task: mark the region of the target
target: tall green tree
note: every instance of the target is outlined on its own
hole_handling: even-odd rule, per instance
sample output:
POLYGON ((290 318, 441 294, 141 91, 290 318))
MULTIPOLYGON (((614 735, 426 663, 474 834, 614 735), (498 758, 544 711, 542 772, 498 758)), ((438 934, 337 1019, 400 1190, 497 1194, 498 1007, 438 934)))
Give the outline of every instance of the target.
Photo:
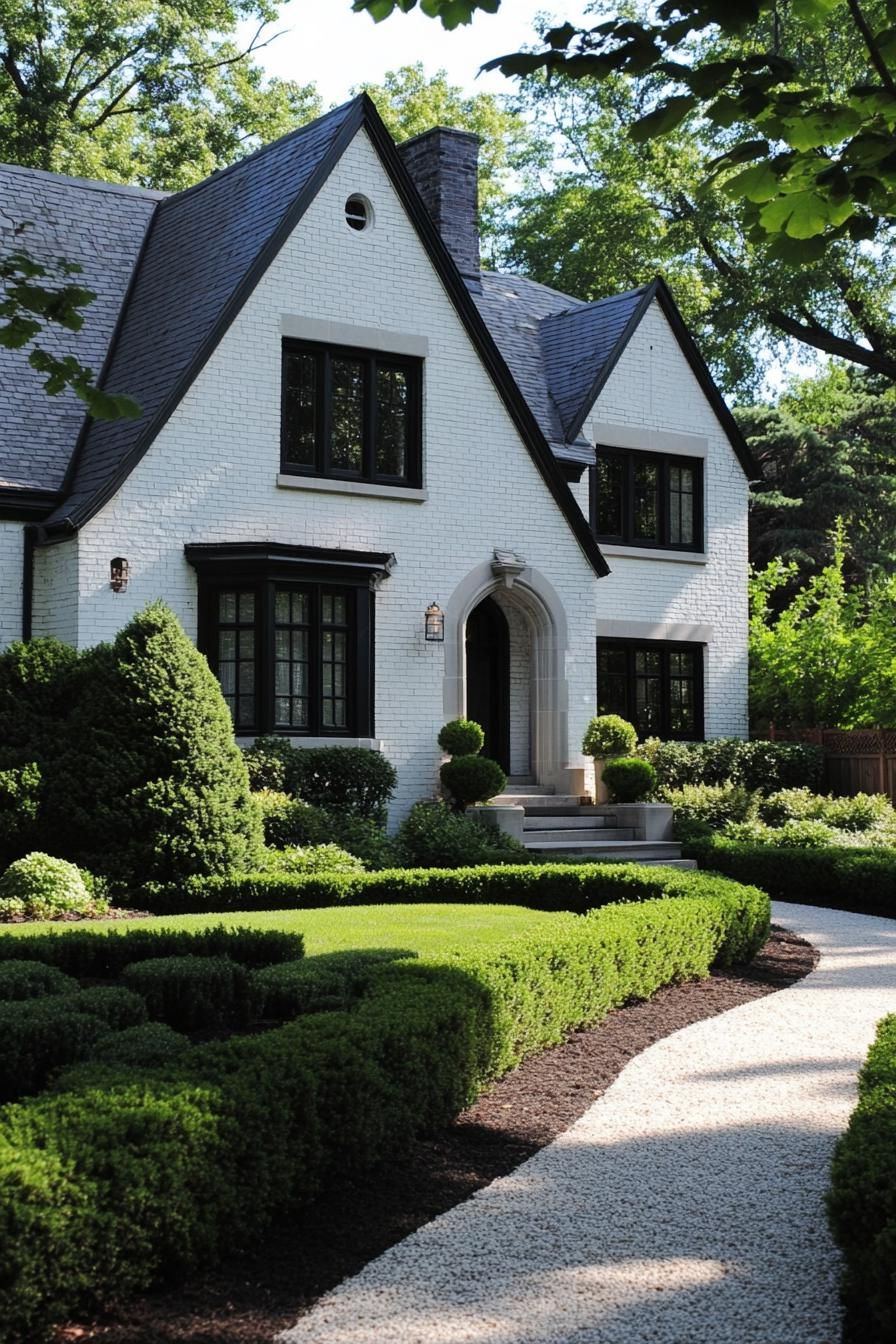
POLYGON ((761 469, 763 479, 752 487, 750 513, 750 559, 755 566, 764 566, 777 558, 792 568, 791 579, 777 590, 776 600, 779 605, 834 558, 831 519, 842 518, 849 541, 844 543, 844 572, 849 585, 868 588, 873 581, 896 570, 896 392, 877 388, 871 378, 834 365, 818 377, 791 383, 776 407, 760 406, 736 410, 736 418, 761 469))
POLYGON ((799 588, 783 611, 778 610, 774 595, 793 580, 795 570, 778 559, 754 575, 751 584, 750 651, 750 712, 753 729, 764 729, 769 721, 788 726, 862 727, 896 722, 896 577, 877 580, 866 593, 850 587, 846 576, 847 542, 840 522, 831 536, 832 561, 799 588))
MULTIPOLYGON (((893 316, 896 275, 893 228, 896 211, 896 10, 891 0, 704 0, 666 0, 654 8, 621 6, 616 15, 583 30, 567 23, 546 33, 543 51, 515 53, 488 63, 518 77, 540 72, 604 84, 628 75, 651 94, 629 129, 641 143, 684 130, 701 146, 704 174, 703 191, 678 203, 691 220, 694 237, 715 270, 729 301, 742 312, 757 308, 770 331, 896 380, 896 327, 893 316), (736 240, 725 236, 731 212, 718 210, 722 200, 735 210, 736 240)), ((424 10, 450 28, 468 20, 476 9, 495 10, 497 0, 427 0, 424 10)), ((377 18, 414 7, 416 0, 355 0, 377 18)))
POLYGON ((292 81, 268 80, 253 55, 269 40, 263 33, 277 12, 269 0, 75 0, 2 0, 0 7, 0 156, 5 162, 165 189, 182 188, 226 165, 260 141, 275 137, 318 112, 320 105, 315 89, 292 81), (237 26, 247 18, 258 24, 256 38, 241 48, 237 42, 237 26))
POLYGON ((512 169, 531 151, 533 135, 523 114, 510 108, 508 99, 491 94, 466 94, 460 86, 451 84, 444 69, 428 77, 421 62, 387 72, 381 84, 366 84, 352 91, 360 92, 362 88, 372 97, 391 134, 400 142, 437 126, 447 126, 470 131, 480 136, 479 179, 480 228, 486 257, 494 259, 510 198, 512 169))

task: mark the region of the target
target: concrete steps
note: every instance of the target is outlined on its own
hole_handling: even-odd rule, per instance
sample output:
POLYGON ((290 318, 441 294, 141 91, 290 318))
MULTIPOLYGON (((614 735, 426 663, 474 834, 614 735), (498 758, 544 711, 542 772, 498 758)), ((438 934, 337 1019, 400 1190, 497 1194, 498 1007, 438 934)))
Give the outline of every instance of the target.
POLYGON ((532 786, 522 780, 509 780, 507 792, 493 800, 494 804, 519 806, 524 808, 522 843, 534 854, 558 861, 593 862, 635 862, 689 869, 697 867, 695 860, 682 859, 680 844, 665 840, 638 840, 634 830, 619 826, 611 810, 594 806, 589 800, 574 796, 553 794, 544 786, 532 786))

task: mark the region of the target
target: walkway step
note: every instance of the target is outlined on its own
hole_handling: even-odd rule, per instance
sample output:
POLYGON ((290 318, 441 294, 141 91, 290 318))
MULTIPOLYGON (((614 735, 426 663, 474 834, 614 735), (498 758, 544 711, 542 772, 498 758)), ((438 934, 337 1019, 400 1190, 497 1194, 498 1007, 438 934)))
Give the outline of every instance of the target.
POLYGON ((555 840, 526 845, 528 852, 562 860, 568 860, 626 862, 649 862, 662 863, 670 861, 678 861, 696 867, 694 860, 681 860, 681 846, 673 842, 662 842, 627 840, 605 840, 586 842, 563 840, 555 840))
POLYGON ((525 807, 528 814, 531 806, 535 808, 568 811, 574 810, 589 800, 573 795, 555 795, 546 790, 542 791, 506 792, 497 796, 491 800, 492 804, 500 806, 516 805, 525 807))
POLYGON ((549 843, 560 842, 572 844, 577 848, 594 844, 602 845, 607 843, 635 841, 635 831, 630 828, 600 826, 574 830, 545 826, 537 829, 524 828, 522 843, 529 849, 538 849, 549 843))
POLYGON ((605 813, 597 813, 590 809, 578 809, 574 812, 565 813, 552 809, 539 809, 535 810, 527 808, 524 820, 524 832, 535 831, 544 827, 574 831, 588 829, 611 828, 615 826, 616 818, 605 813))

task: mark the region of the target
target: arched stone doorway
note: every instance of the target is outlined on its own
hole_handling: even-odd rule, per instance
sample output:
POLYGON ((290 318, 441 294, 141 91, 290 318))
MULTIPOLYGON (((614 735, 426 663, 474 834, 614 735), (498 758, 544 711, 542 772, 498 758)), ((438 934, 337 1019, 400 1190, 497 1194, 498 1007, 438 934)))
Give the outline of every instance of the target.
MULTIPOLYGON (((553 586, 534 568, 518 562, 509 575, 499 552, 494 561, 481 563, 460 582, 446 604, 443 703, 445 718, 471 716, 467 660, 467 625, 474 611, 488 598, 507 622, 509 642, 507 684, 510 724, 509 762, 511 775, 530 775, 536 782, 554 787, 559 793, 582 791, 580 763, 570 766, 568 736, 568 694, 565 673, 567 635, 565 611, 553 586)), ((474 643, 479 617, 473 616, 474 643)))
POLYGON ((466 680, 466 716, 481 725, 485 735, 483 753, 498 762, 507 774, 511 774, 510 731, 511 683, 510 632, 507 617, 493 597, 489 596, 476 605, 467 618, 465 634, 466 680))

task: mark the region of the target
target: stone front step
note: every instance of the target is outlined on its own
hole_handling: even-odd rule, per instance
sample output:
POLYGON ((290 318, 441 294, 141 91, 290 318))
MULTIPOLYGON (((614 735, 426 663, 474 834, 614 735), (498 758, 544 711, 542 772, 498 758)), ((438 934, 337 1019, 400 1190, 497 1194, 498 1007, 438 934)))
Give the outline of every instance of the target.
POLYGON ((692 868, 697 866, 695 860, 682 860, 680 844, 672 842, 621 840, 572 841, 567 839, 526 844, 526 848, 532 853, 562 861, 580 861, 635 862, 670 865, 692 868))
POLYGON ((633 841, 635 837, 635 831, 630 828, 599 826, 580 829, 569 829, 561 827, 545 826, 530 830, 527 823, 524 827, 522 842, 527 849, 536 850, 548 844, 558 843, 571 844, 576 848, 597 844, 633 841))
POLYGON ((524 825, 524 832, 535 831, 542 828, 562 829, 574 831, 616 828, 617 819, 614 815, 598 811, 593 808, 582 807, 573 812, 561 812, 551 809, 526 807, 524 825))
POLYGON ((530 789, 518 793, 506 792, 497 796, 490 800, 491 804, 497 806, 523 806, 528 816, 535 809, 543 809, 553 811, 577 811, 579 807, 591 801, 575 795, 559 795, 551 793, 546 788, 541 792, 535 792, 530 789))

